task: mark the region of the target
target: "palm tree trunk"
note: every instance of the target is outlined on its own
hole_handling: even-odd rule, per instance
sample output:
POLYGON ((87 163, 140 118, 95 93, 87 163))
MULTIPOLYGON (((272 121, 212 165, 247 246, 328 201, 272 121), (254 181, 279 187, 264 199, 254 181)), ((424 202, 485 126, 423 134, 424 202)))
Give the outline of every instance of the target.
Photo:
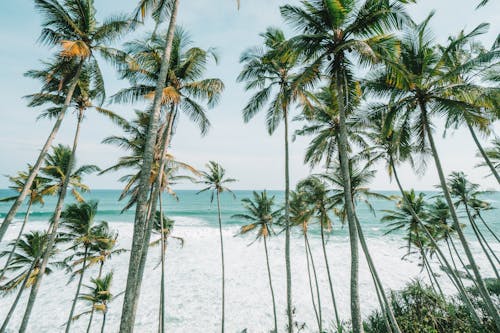
MULTIPOLYGON (((311 272, 311 265, 310 258, 312 258, 309 247, 308 246, 308 242, 305 230, 304 232, 305 253, 306 255, 306 264, 307 268, 309 285, 311 297, 312 304, 315 315, 317 321, 318 327, 319 332, 322 332, 322 319, 320 313, 321 309, 321 305, 319 302, 319 291, 318 294, 318 307, 317 309, 315 299, 314 292, 312 283, 311 272), (318 311, 319 308, 319 313, 318 311)), ((316 280, 316 289, 318 292, 317 278, 316 280)))
POLYGON ((361 246, 364 253, 375 283, 378 287, 380 291, 381 296, 385 304, 385 310, 394 330, 394 332, 398 333, 402 333, 397 322, 395 317, 390 303, 387 297, 382 284, 375 267, 370 253, 360 224, 358 219, 355 214, 355 219, 357 226, 357 230, 361 246))
POLYGON ((107 314, 105 311, 103 314, 103 320, 101 328, 101 333, 104 333, 105 331, 106 320, 107 314))
POLYGON ((284 116, 285 138, 285 253, 286 275, 287 306, 287 313, 288 323, 287 327, 288 333, 293 333, 293 320, 292 297, 292 288, 291 267, 290 244, 290 202, 289 204, 290 188, 289 163, 289 154, 288 113, 288 107, 284 104, 283 109, 284 116))
MULTIPOLYGON (((329 284, 332 301, 336 320, 337 328, 338 329, 340 329, 341 325, 338 313, 336 301, 333 286, 332 280, 329 263, 327 254, 326 249, 326 244, 324 234, 324 228, 322 220, 320 223, 321 238, 323 254, 325 262, 329 284)), ((321 212, 324 213, 326 212, 321 212)))
MULTIPOLYGON (((153 226, 156 213, 157 203, 160 200, 162 192, 162 183, 164 176, 164 170, 166 162, 166 155, 170 143, 174 117, 174 109, 173 106, 168 118, 168 124, 167 128, 163 133, 161 140, 161 155, 158 175, 150 192, 150 196, 146 227, 144 234, 145 239, 144 241, 145 245, 150 243, 153 226)), ((149 245, 142 248, 142 253, 137 278, 136 298, 140 297, 140 291, 149 249, 149 245)))
POLYGON ((12 317, 14 313, 20 299, 26 287, 26 285, 33 270, 35 266, 36 260, 35 260, 28 271, 26 277, 25 277, 18 293, 0 329, 0 333, 4 333, 6 331, 8 324, 12 317))
MULTIPOLYGON (((456 264, 454 270, 432 235, 417 215, 408 199, 400 181, 397 170, 395 166, 394 160, 392 154, 389 154, 389 160, 390 166, 392 170, 399 190, 406 205, 409 209, 412 216, 419 224, 426 235, 448 269, 450 278, 450 279, 454 280, 465 303, 475 322, 479 324, 481 322, 469 297, 468 296, 460 278, 457 274, 456 269, 456 264)), ((451 238, 450 239, 453 245, 453 242, 451 238)), ((453 261, 453 256, 451 256, 451 257, 453 261)))
POLYGON ((343 73, 337 73, 335 80, 337 96, 337 101, 339 109, 339 139, 338 146, 341 170, 344 183, 343 185, 344 199, 347 216, 350 242, 351 258, 350 297, 351 295, 351 317, 353 332, 358 333, 363 332, 359 295, 359 264, 358 241, 358 234, 354 207, 352 201, 352 196, 348 150, 348 132, 346 124, 346 111, 344 103, 344 94, 340 76, 343 73))
POLYGON ((87 259, 88 250, 88 246, 85 246, 84 257, 83 263, 82 265, 82 269, 78 283, 75 296, 73 300, 68 320, 66 324, 66 326, 65 333, 69 333, 72 320, 74 313, 74 312, 80 291, 85 271, 87 259))
POLYGON ((271 293, 273 308, 274 328, 274 329, 273 333, 277 333, 277 321, 276 308, 274 292, 272 282, 271 272, 269 260, 267 244, 267 236, 264 236, 264 244, 266 259, 269 283, 271 293))
MULTIPOLYGON (((94 309, 95 303, 96 302, 93 302, 88 325, 87 328, 86 333, 89 333, 92 325, 94 313, 95 313, 95 307, 94 309)), ((101 261, 100 264, 99 271, 97 279, 100 279, 102 275, 103 265, 104 267, 104 261, 101 261)))
POLYGON ((218 217, 219 227, 220 241, 221 257, 222 279, 222 309, 221 328, 221 332, 224 333, 225 323, 225 275, 224 252, 223 241, 222 228, 221 209, 220 198, 220 194, 217 188, 217 197, 218 217))
POLYGON ((174 0, 167 34, 167 38, 154 98, 146 140, 143 158, 136 209, 133 238, 129 264, 129 268, 124 298, 120 328, 120 333, 132 333, 134 326, 138 300, 138 291, 140 284, 138 283, 140 262, 143 252, 143 248, 149 245, 145 241, 145 233, 147 221, 149 182, 154 157, 154 153, 157 136, 158 123, 160 114, 163 91, 169 69, 178 8, 180 0, 174 0))
POLYGON ((478 211, 477 215, 480 219, 487 229, 495 239, 498 242, 500 242, 500 239, 496 234, 490 227, 483 218, 481 214, 478 211))
POLYGON ((480 273, 467 241, 460 226, 460 223, 449 192, 439 156, 435 144, 429 123, 427 118, 427 114, 424 103, 421 103, 420 105, 423 116, 424 125, 434 159, 440 182, 441 187, 447 203, 449 207, 450 213, 460 240, 475 277, 476 283, 477 281, 479 291, 485 303, 487 312, 493 320, 498 331, 500 331, 500 317, 492 301, 483 279, 480 273))
POLYGON ((159 199, 160 216, 161 238, 161 275, 160 298, 160 312, 159 333, 165 333, 165 263, 166 245, 167 247, 166 240, 164 231, 165 229, 163 215, 163 211, 162 198, 160 194, 159 199))
POLYGON ((26 331, 31 313, 47 266, 50 257, 56 240, 58 226, 64 203, 74 164, 77 147, 80 133, 81 123, 83 119, 83 110, 80 110, 78 116, 77 125, 74 138, 71 156, 68 164, 62 187, 60 191, 58 199, 54 213, 53 220, 49 229, 49 237, 44 255, 42 261, 39 274, 37 279, 31 290, 30 296, 19 333, 23 333, 26 331))
POLYGON ((62 108, 50 133, 38 156, 37 160, 31 169, 22 190, 10 209, 0 227, 0 242, 1 242, 9 226, 30 189, 34 180, 38 173, 47 153, 51 146, 58 132, 64 118, 67 110, 70 105, 77 84, 84 64, 83 58, 80 62, 72 82, 69 88, 62 108))
POLYGON ((487 155, 479 141, 472 126, 471 126, 469 122, 466 122, 469 130, 474 141, 480 152, 480 153, 489 167, 492 173, 496 179, 499 184, 500 184, 500 176, 497 171, 495 167, 487 155))
MULTIPOLYGON (((496 265, 493 261, 488 250, 483 242, 483 238, 478 229, 470 213, 467 202, 465 202, 465 209, 473 230, 480 245, 487 259, 491 265, 497 279, 500 279, 496 265)), ((493 252, 493 255, 497 261, 498 263, 498 259, 493 252)))
POLYGON ((6 271, 6 269, 10 263, 11 259, 14 254, 18 244, 19 240, 21 237, 23 233, 25 227, 29 218, 33 201, 30 199, 24 219, 21 227, 17 237, 10 253, 0 274, 0 281, 2 281, 6 271))

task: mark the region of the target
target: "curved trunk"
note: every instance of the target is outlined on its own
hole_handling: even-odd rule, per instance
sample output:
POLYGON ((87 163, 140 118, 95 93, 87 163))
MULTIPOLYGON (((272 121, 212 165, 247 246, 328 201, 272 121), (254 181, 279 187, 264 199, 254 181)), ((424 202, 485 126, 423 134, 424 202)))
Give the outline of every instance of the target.
POLYGON ((18 293, 0 329, 0 333, 2 333, 6 332, 7 327, 14 313, 20 299, 26 287, 26 285, 33 270, 35 265, 36 260, 35 260, 28 271, 26 277, 25 277, 18 293))
POLYGON ((149 246, 145 241, 145 231, 147 227, 148 196, 150 185, 149 180, 153 163, 155 146, 163 92, 169 68, 178 9, 180 0, 174 0, 167 35, 167 39, 155 93, 148 131, 146 137, 146 141, 143 158, 136 209, 132 246, 130 256, 129 267, 122 311, 120 326, 120 333, 129 333, 133 332, 138 301, 139 275, 139 271, 140 263, 143 252, 143 248, 149 246))
POLYGON ((333 286, 332 280, 329 263, 327 254, 326 249, 326 244, 324 234, 324 227, 322 222, 320 222, 320 225, 321 237, 323 254, 328 277, 329 285, 335 316, 337 325, 337 329, 340 329, 341 325, 341 324, 338 313, 336 301, 333 286))
POLYGON ((18 244, 19 240, 21 237, 30 215, 32 204, 33 203, 31 199, 30 199, 24 219, 21 227, 17 237, 10 253, 0 274, 0 280, 1 282, 5 274, 7 268, 14 254, 18 244))
POLYGON ((306 262, 308 275, 309 285, 311 297, 312 304, 315 315, 317 321, 319 332, 322 332, 322 328, 321 307, 319 295, 319 290, 316 276, 314 268, 315 283, 318 299, 318 309, 316 306, 314 293, 312 284, 311 271, 311 265, 314 265, 311 260, 313 255, 310 253, 310 249, 308 243, 307 235, 304 230, 304 240, 305 246, 306 262))
POLYGON ((83 111, 80 110, 77 123, 70 160, 69 160, 62 187, 60 191, 58 199, 54 213, 53 220, 49 228, 49 238, 47 243, 47 247, 45 251, 40 269, 39 275, 31 290, 30 296, 19 333, 23 333, 26 331, 30 316, 42 281, 45 274, 45 271, 54 246, 57 235, 57 231, 67 191, 71 176, 72 170, 74 166, 75 157, 80 133, 81 125, 83 118, 83 111))
POLYGON ((423 116, 424 125, 434 159, 437 171, 439 176, 441 188, 449 208, 452 219, 461 243, 465 252, 467 258, 469 262, 477 283, 479 291, 485 303, 487 313, 490 315, 493 320, 498 331, 500 331, 500 317, 496 308, 492 301, 483 279, 480 273, 467 241, 460 226, 460 223, 448 188, 446 182, 440 159, 436 148, 434 140, 428 120, 425 106, 422 102, 420 105, 423 116))
POLYGON ((478 211, 477 215, 480 219, 487 229, 495 239, 498 242, 500 242, 500 239, 496 234, 490 227, 483 218, 481 214, 478 211))
POLYGON ((500 176, 497 171, 495 167, 484 150, 478 139, 472 126, 467 122, 466 121, 469 130, 477 147, 486 163, 499 184, 500 184, 500 176))
MULTIPOLYGON (((457 271, 453 269, 446 257, 438 245, 436 241, 432 235, 425 226, 416 213, 410 203, 403 188, 398 175, 394 162, 392 155, 389 155, 389 162, 392 170, 399 190, 402 196, 403 200, 409 209, 412 216, 419 224, 422 228, 424 232, 448 269, 450 279, 455 281, 456 286, 457 286, 462 297, 467 307, 475 322, 479 324, 481 322, 469 298, 460 278, 457 274, 457 271)), ((453 246, 453 243, 451 237, 450 239, 453 246)), ((451 256, 451 257, 453 261, 453 256, 451 256)))
POLYGON ((344 94, 339 75, 342 73, 338 73, 335 80, 338 106, 339 110, 339 139, 338 146, 341 171, 344 182, 343 186, 344 198, 348 224, 350 244, 351 256, 350 294, 351 298, 351 317, 353 332, 358 333, 363 332, 359 295, 359 270, 358 235, 354 207, 352 201, 352 195, 349 165, 348 146, 348 132, 346 124, 346 112, 344 104, 344 94))
POLYGON ((270 289, 271 293, 273 308, 274 328, 274 333, 277 333, 277 322, 276 307, 275 300, 274 291, 272 283, 271 271, 270 266, 268 253, 267 242, 267 238, 268 237, 264 236, 264 244, 266 260, 268 275, 270 289))
POLYGON ((292 286, 291 269, 290 246, 290 206, 289 202, 290 190, 289 162, 289 158, 288 119, 288 109, 285 104, 283 107, 284 118, 285 136, 284 141, 285 139, 285 253, 286 275, 287 307, 287 314, 288 322, 287 327, 288 333, 293 333, 293 319, 292 296, 292 286))
POLYGON ((24 200, 30 189, 34 180, 38 173, 48 151, 59 130, 68 108, 69 107, 76 87, 84 64, 83 58, 80 62, 72 82, 68 90, 63 106, 47 139, 38 156, 37 160, 30 171, 22 190, 10 209, 0 227, 0 242, 1 242, 10 224, 14 218, 19 208, 24 200))
POLYGON ((88 251, 88 246, 85 247, 84 255, 84 259, 82 265, 82 272, 81 272, 77 287, 75 296, 73 300, 68 320, 66 326, 65 333, 69 333, 71 325, 74 312, 80 291, 85 271, 87 259, 88 251))
POLYGON ((220 242, 221 258, 222 278, 222 307, 221 328, 221 332, 224 333, 225 323, 225 275, 224 252, 223 241, 222 228, 221 209, 220 198, 220 194, 218 190, 217 191, 217 197, 218 219, 219 226, 220 242))

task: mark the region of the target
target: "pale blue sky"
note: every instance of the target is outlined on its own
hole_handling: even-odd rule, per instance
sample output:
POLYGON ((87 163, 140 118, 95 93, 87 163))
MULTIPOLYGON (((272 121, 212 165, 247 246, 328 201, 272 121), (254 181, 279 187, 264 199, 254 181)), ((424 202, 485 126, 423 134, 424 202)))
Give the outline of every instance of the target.
MULTIPOLYGON (((194 0, 187 1, 181 0, 179 23, 190 32, 196 44, 203 47, 218 47, 221 58, 220 65, 210 67, 209 76, 222 78, 227 86, 221 102, 215 109, 208 111, 213 125, 207 137, 201 139, 195 127, 182 117, 174 140, 172 153, 179 159, 200 168, 209 160, 219 161, 225 166, 229 174, 240 181, 233 187, 243 189, 283 189, 283 135, 279 130, 271 138, 265 130, 263 117, 259 116, 249 124, 244 124, 241 117, 241 110, 250 94, 244 92, 242 85, 235 82, 241 67, 237 60, 244 49, 259 43, 258 34, 271 25, 285 27, 279 15, 279 4, 299 2, 292 0, 242 0, 242 8, 237 12, 234 0, 194 0)), ((0 115, 0 175, 12 174, 25 167, 27 162, 33 162, 52 125, 48 120, 35 121, 38 110, 27 108, 22 96, 37 91, 38 83, 21 76, 25 71, 39 66, 38 60, 47 58, 53 50, 37 44, 40 20, 31 0, 3 1, 0 5, 0 82, 1 92, 0 115)), ((491 22, 490 32, 481 39, 489 45, 500 31, 500 23, 497 16, 500 11, 500 1, 493 1, 485 8, 474 10, 477 1, 467 0, 423 0, 409 7, 409 12, 417 21, 423 19, 433 8, 437 12, 431 23, 438 41, 444 41, 448 35, 457 33, 461 28, 471 29, 481 22, 491 22)), ((472 180, 488 188, 495 185, 491 179, 484 179, 485 170, 473 169, 476 163, 475 148, 468 132, 460 130, 442 139, 439 134, 438 145, 446 171, 461 170, 469 174, 472 180)), ((120 130, 104 119, 89 114, 83 125, 81 143, 78 153, 78 163, 93 163, 103 167, 111 165, 120 156, 121 151, 114 147, 100 144, 101 140, 110 133, 119 134, 120 130)), ((291 145, 291 176, 294 183, 311 172, 302 162, 307 139, 299 139, 291 145)), ((438 182, 431 162, 429 167, 425 175, 417 177, 405 166, 401 171, 404 183, 417 189, 430 189, 438 182)), ((100 18, 117 11, 129 12, 137 1, 110 0, 95 0, 100 18)), ((110 174, 106 176, 91 176, 86 181, 94 188, 122 188, 117 180, 120 174, 110 174)), ((112 69, 104 64, 108 94, 110 95, 128 83, 118 81, 112 69)), ((70 143, 74 128, 74 117, 70 115, 65 121, 56 142, 70 143)), ((381 165, 380 170, 372 186, 376 189, 395 189, 381 165)), ((134 106, 124 105, 108 106, 125 117, 130 118, 134 106)), ((8 183, 5 177, 0 177, 0 188, 5 188, 8 183)))

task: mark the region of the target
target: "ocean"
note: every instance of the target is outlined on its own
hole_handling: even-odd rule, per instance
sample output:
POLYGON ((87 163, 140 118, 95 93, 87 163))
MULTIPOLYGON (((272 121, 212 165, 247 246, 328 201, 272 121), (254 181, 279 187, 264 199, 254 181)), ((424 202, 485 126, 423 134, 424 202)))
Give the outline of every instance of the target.
MULTIPOLYGON (((177 191, 178 200, 165 195, 164 204, 166 214, 176 221, 173 235, 184 239, 184 246, 171 240, 167 252, 167 331, 172 332, 218 332, 220 319, 220 261, 216 203, 210 204, 210 194, 186 190, 177 191)), ((252 191, 235 191, 235 199, 229 192, 222 195, 223 229, 226 263, 226 328, 228 332, 240 332, 245 328, 250 332, 269 332, 272 328, 272 311, 262 242, 253 243, 254 235, 235 236, 242 223, 230 216, 243 212, 241 199, 252 196, 252 191)), ((405 242, 401 233, 386 235, 387 226, 379 221, 385 209, 395 209, 395 201, 371 200, 376 212, 375 217, 364 204, 359 204, 357 210, 369 247, 385 288, 398 290, 413 279, 427 280, 415 256, 403 260, 405 242)), ((76 281, 70 282, 65 272, 57 271, 44 279, 32 317, 29 332, 62 332, 76 288, 76 281)), ((338 305, 342 319, 347 321, 349 316, 349 281, 350 255, 347 228, 335 220, 333 231, 329 237, 327 247, 338 305)), ((292 234, 292 275, 293 299, 296 310, 295 321, 306 324, 305 332, 314 332, 315 324, 308 284, 303 239, 299 230, 292 234)), ((158 268, 159 247, 151 247, 137 315, 137 332, 152 332, 157 330, 160 272, 158 268)), ((118 201, 120 190, 94 190, 84 195, 86 200, 99 200, 99 213, 96 219, 106 221, 119 232, 119 246, 126 249, 130 247, 133 229, 134 210, 120 212, 125 203, 118 201)), ((277 304, 278 322, 281 331, 285 326, 285 294, 284 235, 276 235, 269 240, 269 251, 277 304)), ((311 226, 311 245, 318 270, 324 320, 327 328, 333 324, 333 311, 330 299, 317 226, 311 226)), ((360 292, 364 317, 377 308, 377 299, 365 261, 361 255, 360 278, 360 292)), ((114 272, 113 293, 119 294, 125 287, 129 253, 125 253, 114 257, 103 269, 114 272)), ((56 198, 47 198, 44 206, 34 206, 28 229, 46 229, 56 198)), ((110 305, 108 317, 107 332, 118 332, 122 298, 118 297, 110 305)), ((484 276, 493 276, 470 229, 466 227, 465 232, 484 276)), ((27 296, 26 292, 9 327, 12 332, 16 331, 22 317, 27 296)), ((16 294, 10 294, 0 298, 0 321, 5 315, 16 294)), ((499 234, 498 211, 493 209, 483 215, 494 230, 499 234)), ((5 237, 12 240, 18 232, 22 215, 22 209, 5 237)), ((500 208, 500 193, 494 192, 483 197, 495 207, 500 208)), ((444 273, 439 278, 445 292, 453 295, 455 291, 444 273)), ((73 323, 74 332, 84 332, 89 319, 85 317, 73 323)), ((84 284, 88 284, 91 277, 96 275, 95 267, 85 274, 84 284)), ((282 191, 267 191, 282 203, 284 195, 282 191)), ((0 202, 0 220, 11 206, 0 202)), ((99 332, 101 318, 96 316, 92 331, 99 332)), ((76 313, 85 311, 89 306, 80 301, 76 313)), ((0 198, 14 194, 9 190, 0 190, 0 198)), ((381 191, 385 196, 393 196, 399 193, 381 191)), ((496 242, 490 242, 497 253, 500 247, 496 242)), ((6 249, 6 241, 0 244, 0 250, 6 249)), ((428 191, 429 198, 438 193, 428 191)))

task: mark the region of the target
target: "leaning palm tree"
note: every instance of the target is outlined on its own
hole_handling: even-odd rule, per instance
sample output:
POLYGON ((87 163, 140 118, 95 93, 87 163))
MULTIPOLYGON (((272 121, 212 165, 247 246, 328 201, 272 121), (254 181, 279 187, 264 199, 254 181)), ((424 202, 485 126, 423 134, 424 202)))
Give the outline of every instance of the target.
MULTIPOLYGON (((405 30, 401 44, 401 56, 397 63, 379 71, 372 72, 369 82, 366 86, 367 91, 379 97, 390 97, 389 109, 392 117, 399 116, 410 119, 410 127, 421 151, 426 151, 429 146, 440 181, 440 185, 450 211, 452 220, 471 268, 481 296, 486 305, 487 312, 493 319, 498 330, 500 330, 500 318, 487 289, 463 231, 460 227, 460 223, 446 180, 432 130, 432 118, 438 115, 464 114, 464 110, 477 110, 477 100, 469 97, 475 97, 476 86, 470 80, 466 80, 460 75, 471 69, 473 64, 468 64, 451 67, 446 66, 449 53, 460 43, 470 39, 484 31, 485 25, 481 25, 468 34, 464 34, 459 40, 452 40, 446 47, 438 49, 431 36, 428 26, 432 14, 420 24, 411 22, 405 30)), ((482 115, 476 113, 472 118, 472 112, 468 112, 468 122, 481 121, 482 115)), ((490 61, 489 55, 484 61, 490 61)), ((475 64, 481 60, 476 59, 475 64)))
MULTIPOLYGON (((89 314, 92 314, 96 311, 102 313, 101 333, 104 333, 106 324, 107 314, 109 310, 109 303, 115 299, 123 293, 114 296, 110 290, 113 277, 113 273, 111 272, 100 278, 91 279, 92 286, 84 286, 88 289, 88 293, 83 293, 79 295, 79 299, 87 302, 91 305, 91 309, 83 312, 72 318, 73 321, 78 319, 82 316, 89 314)), ((91 320, 90 324, 93 322, 91 320)))
POLYGON ((218 214, 219 229, 221 254, 222 282, 222 307, 221 328, 221 332, 224 332, 225 322, 225 272, 224 255, 223 240, 222 227, 221 206, 220 197, 223 192, 230 192, 234 197, 234 193, 228 188, 226 186, 231 183, 236 182, 236 179, 226 177, 226 171, 218 162, 210 161, 207 165, 207 170, 201 173, 201 179, 199 183, 207 186, 197 193, 201 193, 207 191, 211 191, 210 202, 213 203, 214 197, 216 197, 218 214))
MULTIPOLYGON (((484 149, 484 155, 486 155, 490 161, 496 171, 496 172, 500 172, 500 138, 496 137, 493 141, 492 139, 492 146, 484 149)), ((487 162, 482 163, 478 165, 482 167, 488 166, 487 162)), ((479 153, 483 155, 481 152, 479 153)))
MULTIPOLYGON (((92 70, 92 75, 96 77, 101 84, 103 82, 102 77, 96 58, 98 54, 107 59, 112 59, 115 54, 114 50, 104 45, 111 43, 121 36, 130 26, 130 21, 122 17, 113 17, 106 20, 101 24, 96 18, 96 13, 93 0, 68 0, 61 3, 57 0, 35 0, 35 6, 42 15, 42 31, 40 37, 42 43, 52 46, 61 46, 59 57, 63 59, 63 66, 56 64, 46 77, 46 81, 54 82, 54 74, 65 77, 66 81, 60 81, 55 84, 61 86, 55 91, 61 91, 65 96, 63 102, 58 105, 60 109, 57 115, 55 124, 44 145, 26 181, 25 186, 9 211, 0 228, 0 242, 25 197, 47 154, 60 127, 65 115, 73 100, 73 95, 77 87, 82 72, 86 63, 92 70), (66 71, 59 74, 61 69, 66 71)), ((43 90, 41 94, 54 92, 54 90, 43 90)), ((48 85, 52 88, 53 84, 48 85)))
MULTIPOLYGON (((80 202, 84 201, 80 192, 89 190, 88 186, 82 183, 82 177, 88 174, 93 173, 100 169, 94 165, 84 165, 77 168, 74 158, 74 150, 67 146, 61 145, 53 147, 52 152, 46 156, 44 167, 42 170, 43 176, 51 180, 47 187, 47 193, 51 193, 58 196, 57 204, 62 204, 61 196, 70 188, 71 194, 80 202)), ((44 257, 40 268, 41 274, 32 288, 21 326, 21 331, 26 331, 30 316, 42 281, 43 274, 48 258, 44 257)), ((58 234, 57 231, 58 223, 55 219, 57 211, 55 211, 48 230, 49 240, 48 248, 52 248, 58 234)), ((62 207, 55 207, 60 209, 59 217, 62 211, 62 207)))
POLYGON ((293 46, 310 62, 310 68, 320 68, 327 79, 329 88, 336 91, 339 114, 339 138, 338 147, 340 161, 344 178, 344 190, 351 248, 351 316, 354 333, 362 332, 362 327, 358 283, 358 241, 354 206, 351 200, 351 188, 349 176, 349 152, 348 142, 349 130, 346 123, 347 111, 350 107, 349 92, 354 80, 353 68, 357 60, 363 64, 368 65, 392 58, 397 50, 395 37, 385 32, 389 29, 399 28, 406 19, 406 15, 401 4, 408 1, 372 0, 363 1, 343 0, 303 0, 300 6, 286 5, 281 7, 281 13, 287 22, 302 33, 292 39, 293 46))
MULTIPOLYGON (((9 265, 3 269, 7 272, 12 272, 16 275, 0 287, 0 291, 5 292, 12 291, 19 287, 18 293, 0 329, 1 333, 6 332, 9 322, 13 315, 20 299, 24 291, 30 288, 33 293, 33 287, 36 283, 36 280, 40 278, 40 270, 42 263, 42 259, 48 249, 47 247, 48 241, 48 234, 44 232, 33 231, 24 235, 17 243, 17 248, 9 265)), ((52 273, 55 264, 50 263, 43 274, 48 274, 52 273)), ((10 251, 5 251, 0 254, 0 258, 10 254, 10 251)), ((51 257, 55 254, 54 246, 49 252, 51 257)))
MULTIPOLYGON (((0 273, 0 284, 6 271, 5 269, 8 267, 17 247, 17 244, 23 234, 26 225, 30 216, 32 205, 35 204, 44 205, 44 196, 47 195, 47 185, 50 179, 39 176, 36 176, 33 181, 28 193, 29 198, 24 218, 17 237, 13 243, 12 249, 5 262, 3 270, 0 273)), ((17 176, 9 178, 13 185, 9 187, 9 188, 18 192, 21 192, 24 187, 25 180, 28 178, 29 171, 27 172, 19 172, 17 176)), ((0 199, 1 202, 11 201, 17 199, 17 196, 14 196, 0 199)), ((27 169, 31 169, 30 165, 27 169)))
POLYGON ((95 217, 97 213, 98 205, 98 201, 90 201, 77 204, 72 204, 67 206, 61 215, 62 221, 62 226, 64 230, 64 235, 68 240, 72 242, 71 250, 76 252, 64 260, 69 262, 71 268, 80 265, 82 267, 73 272, 72 277, 79 275, 75 297, 73 299, 69 314, 69 318, 66 324, 65 332, 68 333, 70 329, 72 320, 86 269, 88 268, 87 263, 91 254, 89 251, 93 250, 93 244, 99 241, 107 241, 103 238, 97 238, 101 236, 99 232, 100 229, 108 229, 106 222, 95 223, 95 217))
POLYGON ((289 121, 292 104, 299 98, 305 104, 308 98, 304 88, 309 81, 307 75, 299 75, 297 68, 301 59, 289 48, 283 31, 273 28, 268 28, 266 32, 261 34, 264 44, 263 48, 252 48, 243 53, 239 61, 245 65, 238 77, 238 82, 245 82, 245 89, 250 90, 258 89, 243 110, 243 117, 245 122, 249 121, 260 111, 266 107, 266 124, 269 134, 273 134, 282 120, 284 124, 285 172, 285 250, 287 298, 288 331, 291 332, 293 328, 290 245, 289 196, 290 191, 289 162, 289 121))
POLYGON ((232 218, 244 220, 249 223, 240 228, 239 234, 244 235, 252 231, 256 231, 257 235, 255 240, 263 239, 268 275, 270 289, 271 293, 273 308, 274 327, 273 332, 277 333, 277 322, 276 309, 273 285, 272 282, 272 276, 269 261, 267 242, 267 238, 274 234, 272 227, 273 222, 277 220, 281 213, 281 210, 274 210, 274 204, 275 196, 268 197, 266 190, 260 193, 253 191, 253 200, 250 198, 245 198, 241 200, 247 212, 243 214, 236 214, 232 216, 232 218))
POLYGON ((333 208, 336 203, 334 196, 333 195, 333 200, 330 192, 326 184, 320 179, 314 176, 310 176, 298 184, 297 187, 311 207, 313 217, 318 220, 320 227, 323 255, 327 272, 330 291, 335 318, 338 331, 342 329, 336 301, 330 267, 326 250, 326 244, 325 233, 332 231, 332 221, 329 213, 333 208))

